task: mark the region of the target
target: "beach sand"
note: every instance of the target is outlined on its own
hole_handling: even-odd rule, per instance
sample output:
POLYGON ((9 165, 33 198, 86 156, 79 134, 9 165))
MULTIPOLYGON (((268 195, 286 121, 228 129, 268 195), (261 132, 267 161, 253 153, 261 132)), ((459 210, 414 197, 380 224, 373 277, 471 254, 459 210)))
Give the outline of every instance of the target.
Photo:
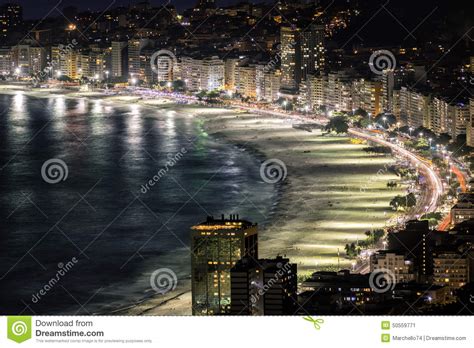
MULTIPOLYGON (((344 244, 367 238, 363 233, 368 230, 383 228, 394 213, 389 206, 390 200, 402 190, 388 190, 386 184, 391 180, 399 181, 397 177, 387 171, 387 167, 395 162, 394 158, 383 155, 369 154, 363 150, 367 144, 352 144, 349 137, 341 136, 322 135, 322 130, 305 131, 293 128, 292 123, 286 119, 263 116, 257 116, 247 113, 237 114, 233 111, 221 110, 205 115, 207 132, 211 135, 225 138, 229 141, 258 150, 269 159, 278 159, 285 164, 287 172, 286 179, 281 182, 282 197, 271 218, 271 223, 259 231, 259 249, 260 257, 274 257, 278 255, 285 255, 293 262, 298 264, 298 275, 308 275, 317 270, 326 269, 351 268, 351 261, 345 258, 344 244), (340 256, 338 261, 338 249, 340 256)), ((251 205, 251 196, 246 203, 251 205)), ((262 215, 262 220, 269 218, 262 215)))

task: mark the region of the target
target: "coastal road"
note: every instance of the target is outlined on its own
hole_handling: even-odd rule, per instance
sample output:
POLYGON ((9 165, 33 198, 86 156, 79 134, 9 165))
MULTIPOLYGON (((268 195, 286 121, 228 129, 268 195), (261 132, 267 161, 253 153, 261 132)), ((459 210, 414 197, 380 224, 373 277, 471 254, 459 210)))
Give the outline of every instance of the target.
POLYGON ((465 174, 457 166, 453 164, 451 167, 451 171, 455 174, 460 185, 461 190, 463 193, 467 192, 467 187, 465 174))
MULTIPOLYGON (((458 182, 459 182, 461 190, 464 193, 468 191, 467 185, 466 182, 466 176, 460 169, 457 165, 453 164, 451 167, 451 171, 455 174, 458 182)), ((441 231, 447 231, 450 226, 451 222, 451 214, 447 214, 445 217, 438 226, 437 229, 441 231)))
MULTIPOLYGON (((418 201, 414 212, 412 212, 408 219, 413 219, 420 215, 431 212, 435 212, 438 208, 441 196, 444 190, 441 178, 427 161, 415 154, 401 147, 386 140, 364 132, 354 128, 349 129, 350 134, 366 139, 390 148, 396 153, 408 159, 412 164, 417 165, 421 173, 425 176, 428 189, 422 192, 421 197, 418 201)), ((308 118, 302 115, 297 116, 297 115, 276 111, 271 111, 238 105, 240 106, 237 106, 250 112, 277 116, 280 117, 287 117, 299 120, 304 120, 313 122, 324 126, 327 122, 327 118, 322 116, 315 119, 313 118, 308 118)))
POLYGON ((413 164, 417 165, 420 171, 425 176, 428 190, 422 193, 421 200, 418 202, 416 211, 412 214, 413 219, 417 215, 436 211, 443 191, 443 183, 437 172, 432 168, 430 164, 415 154, 397 145, 383 139, 355 129, 350 129, 348 132, 358 137, 366 139, 390 148, 396 153, 410 160, 413 164))

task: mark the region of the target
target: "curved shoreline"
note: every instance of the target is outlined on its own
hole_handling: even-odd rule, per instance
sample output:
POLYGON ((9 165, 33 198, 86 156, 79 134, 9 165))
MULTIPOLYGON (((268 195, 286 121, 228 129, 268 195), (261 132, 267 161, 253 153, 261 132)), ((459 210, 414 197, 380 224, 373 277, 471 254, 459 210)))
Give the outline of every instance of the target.
MULTIPOLYGON (((205 129, 209 130, 210 134, 218 137, 222 137, 227 141, 239 147, 243 147, 260 158, 271 158, 274 153, 262 150, 259 146, 260 127, 258 126, 253 130, 256 135, 254 139, 248 139, 240 140, 219 131, 216 127, 216 123, 214 122, 209 122, 212 118, 215 122, 216 114, 220 117, 227 114, 231 120, 230 124, 233 124, 232 119, 239 119, 242 114, 238 114, 238 110, 232 109, 212 108, 190 105, 180 105, 176 108, 175 104, 171 103, 167 105, 154 105, 134 98, 135 103, 148 107, 153 107, 164 110, 168 108, 180 111, 189 112, 192 116, 205 120, 204 125, 205 129)), ((131 314, 131 315, 150 314, 154 315, 158 312, 164 311, 166 307, 172 305, 182 297, 186 297, 187 291, 181 292, 176 296, 170 293, 171 299, 166 301, 162 296, 154 296, 144 299, 137 304, 132 304, 125 308, 113 310, 113 313, 131 314), (141 312, 136 314, 132 312, 141 312)), ((278 196, 285 205, 289 199, 288 195, 292 196, 292 190, 296 189, 294 182, 290 176, 288 182, 278 188, 278 196)), ((273 215, 277 215, 273 222, 275 224, 284 223, 288 218, 284 206, 281 208, 281 201, 275 208, 274 214, 269 218, 273 221, 273 215)), ((292 129, 291 124, 286 120, 281 118, 275 121, 278 123, 283 124, 284 132, 288 131, 299 137, 301 134, 306 140, 308 135, 304 131, 292 129)), ((102 99, 106 102, 117 102, 125 104, 131 104, 132 100, 120 100, 120 98, 107 97, 103 98, 97 95, 98 99, 102 99)), ((341 146, 344 148, 349 147, 355 148, 352 144, 346 145, 337 145, 340 141, 344 142, 343 138, 336 137, 331 140, 328 136, 324 141, 329 140, 329 142, 335 141, 334 147, 341 146)), ((265 116, 249 114, 248 113, 246 119, 238 121, 247 122, 249 118, 254 120, 257 123, 261 123, 265 116)), ((272 249, 280 254, 285 253, 292 253, 298 250, 299 246, 295 246, 293 250, 285 248, 279 248, 272 249)), ((96 99, 95 96, 79 96, 70 94, 64 94, 65 97, 74 99, 81 98, 96 99)), ((315 168, 323 171, 327 168, 333 167, 335 164, 323 164, 315 168)), ((305 206, 307 202, 301 202, 297 199, 295 206, 301 210, 301 205, 305 206)), ((271 248, 264 251, 264 256, 274 256, 271 248)), ((291 143, 279 145, 288 152, 291 147, 291 143)), ((262 233, 262 241, 265 243, 269 239, 268 233, 262 233)), ((42 95, 25 91, 25 93, 34 97, 42 97, 42 95)), ((363 233, 363 226, 357 226, 356 229, 363 233)), ((277 126, 275 132, 277 137, 280 130, 277 126)), ((268 117, 269 122, 275 120, 275 117, 268 117)), ((348 159, 357 158, 349 153, 348 159)), ((364 155, 363 157, 369 158, 375 156, 364 155)), ((318 208, 313 208, 313 213, 318 211, 318 208)), ((305 176, 310 177, 311 175, 308 171, 305 176)), ((232 127, 225 130, 232 132, 232 127)), ((317 227, 310 227, 315 232, 317 227)), ((314 153, 314 148, 308 152, 314 153)), ((273 139, 266 139, 265 141, 270 141, 273 139)), ((337 205, 337 201, 335 201, 333 205, 337 205)), ((342 193, 337 190, 336 193, 342 193)), ((43 97, 51 97, 46 95, 43 97)), ((269 132, 275 131, 271 129, 269 132)), ((298 151, 297 155, 301 155, 298 151)), ((336 170, 338 165, 336 163, 336 170)))

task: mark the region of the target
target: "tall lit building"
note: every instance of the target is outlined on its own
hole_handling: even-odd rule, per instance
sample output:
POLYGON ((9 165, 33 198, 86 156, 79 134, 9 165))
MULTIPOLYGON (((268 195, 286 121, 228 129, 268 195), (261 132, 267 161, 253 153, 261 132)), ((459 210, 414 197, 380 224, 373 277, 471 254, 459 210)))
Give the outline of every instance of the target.
POLYGON ((235 84, 235 88, 236 92, 242 95, 243 97, 255 99, 257 97, 256 82, 256 65, 249 65, 247 66, 237 66, 235 69, 235 79, 234 77, 235 84))
POLYGON ((76 79, 80 77, 81 71, 80 72, 81 59, 81 55, 78 51, 73 49, 69 50, 64 50, 58 46, 53 46, 51 49, 52 56, 51 56, 53 64, 53 69, 52 73, 56 74, 55 78, 60 75, 67 76, 72 79, 76 79))
POLYGON ((387 112, 393 112, 393 97, 395 81, 394 74, 394 69, 385 69, 382 74, 382 84, 381 105, 383 110, 387 112))
POLYGON ((3 75, 7 75, 11 73, 12 71, 12 64, 11 49, 9 48, 0 48, 0 74, 3 75))
POLYGON ((436 134, 449 133, 448 123, 448 111, 449 105, 447 101, 441 97, 437 96, 430 99, 429 104, 429 109, 428 113, 429 115, 427 124, 425 121, 425 127, 431 130, 436 134))
POLYGON ((433 258, 433 285, 447 286, 451 289, 457 289, 469 283, 469 260, 467 255, 453 248, 454 249, 447 249, 435 251, 433 258))
POLYGON ((300 33, 299 29, 290 27, 282 27, 280 32, 281 52, 281 70, 282 74, 281 85, 281 89, 283 93, 296 94, 301 80, 301 60, 300 56, 301 52, 299 45, 299 37, 300 33))
MULTIPOLYGON (((161 67, 155 72, 152 67, 152 60, 154 52, 155 54, 155 49, 150 47, 146 47, 141 50, 140 55, 140 71, 139 75, 142 80, 149 86, 150 86, 157 82, 171 81, 172 72, 172 65, 167 65, 163 62, 159 60, 157 64, 161 67), (170 69, 162 69, 166 65, 170 69)), ((166 60, 167 63, 170 60, 166 60)), ((158 59, 163 59, 162 57, 158 59)))
POLYGON ((448 110, 448 128, 450 132, 452 139, 456 139, 456 137, 462 134, 466 134, 466 125, 470 117, 469 114, 469 105, 464 103, 460 102, 458 103, 454 103, 449 105, 448 110))
POLYGON ((30 69, 32 74, 36 74, 42 71, 46 66, 46 50, 42 47, 31 47, 30 50, 30 69))
POLYGON ((21 75, 29 75, 31 72, 30 49, 30 45, 20 44, 12 47, 12 56, 13 69, 19 69, 21 75))
POLYGON ((10 3, 0 6, 0 38, 6 38, 13 32, 17 31, 21 28, 23 21, 23 8, 19 5, 10 3))
POLYGON ((225 61, 225 89, 229 91, 235 92, 236 85, 235 82, 235 72, 237 67, 239 63, 239 59, 237 58, 227 58, 225 61))
POLYGON ((122 77, 128 75, 128 61, 127 42, 117 41, 112 41, 112 77, 122 77))
POLYGON ((267 69, 266 65, 257 65, 256 70, 256 91, 257 99, 269 102, 273 102, 277 100, 279 96, 281 84, 281 71, 279 70, 267 69))
POLYGON ((425 282, 429 280, 433 272, 432 263, 432 251, 433 243, 432 239, 434 236, 433 231, 429 228, 429 224, 427 220, 419 221, 415 220, 413 221, 408 221, 404 230, 401 230, 397 232, 392 232, 388 234, 388 246, 389 250, 398 250, 403 252, 410 251, 408 255, 413 262, 413 270, 416 275, 416 280, 420 282, 425 282))
POLYGON ((327 76, 323 75, 310 75, 308 79, 308 102, 311 109, 317 110, 322 106, 328 104, 326 98, 328 90, 328 80, 327 76))
POLYGON ((133 39, 128 41, 128 72, 130 76, 139 79, 144 79, 144 76, 141 75, 141 63, 140 54, 142 49, 149 44, 150 40, 148 39, 142 39, 136 38, 138 39, 133 39))
POLYGON ((236 315, 294 315, 297 309, 297 265, 289 263, 289 259, 278 257, 274 259, 255 259, 246 257, 240 260, 231 270, 231 314, 236 315))
POLYGON ((352 91, 353 95, 353 103, 352 108, 355 109, 361 108, 369 113, 373 116, 375 116, 382 112, 382 83, 379 81, 373 81, 365 79, 358 79, 353 81, 352 91))
POLYGON ((429 115, 428 110, 429 96, 426 96, 418 92, 405 87, 400 88, 400 114, 402 119, 406 120, 408 126, 416 129, 421 126, 425 126, 427 123, 427 119, 429 115))
POLYGON ((192 279, 192 307, 193 315, 206 315, 225 314, 230 312, 231 300, 231 269, 242 257, 258 258, 258 248, 257 225, 244 220, 240 220, 238 216, 231 215, 229 219, 208 217, 206 221, 192 227, 191 239, 192 263, 191 267, 192 279))
POLYGON ((466 124, 466 137, 467 145, 471 147, 474 147, 474 98, 471 97, 469 100, 469 119, 467 123, 466 124))
POLYGON ((325 64, 325 27, 322 25, 312 25, 306 30, 300 33, 300 37, 301 45, 300 43, 301 71, 301 79, 306 81, 308 74, 319 74, 324 70, 325 64))

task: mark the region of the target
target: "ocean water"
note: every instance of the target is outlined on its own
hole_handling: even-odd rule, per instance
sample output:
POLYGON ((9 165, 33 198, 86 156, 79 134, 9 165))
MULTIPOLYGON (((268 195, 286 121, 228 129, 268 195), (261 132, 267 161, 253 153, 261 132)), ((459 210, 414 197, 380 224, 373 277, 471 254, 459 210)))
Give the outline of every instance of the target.
POLYGON ((11 95, 0 95, 0 311, 4 314, 84 314, 105 313, 138 301, 150 294, 150 276, 156 269, 169 268, 182 280, 190 275, 189 227, 205 219, 207 215, 236 214, 263 225, 269 216, 277 193, 275 187, 262 181, 259 174, 261 158, 242 148, 208 136, 197 119, 183 111, 148 108, 137 104, 123 105, 97 99, 71 99, 60 95, 37 99, 19 92, 11 95), (48 160, 60 166, 59 171, 42 169, 48 160), (155 185, 142 186, 154 178, 155 185))

